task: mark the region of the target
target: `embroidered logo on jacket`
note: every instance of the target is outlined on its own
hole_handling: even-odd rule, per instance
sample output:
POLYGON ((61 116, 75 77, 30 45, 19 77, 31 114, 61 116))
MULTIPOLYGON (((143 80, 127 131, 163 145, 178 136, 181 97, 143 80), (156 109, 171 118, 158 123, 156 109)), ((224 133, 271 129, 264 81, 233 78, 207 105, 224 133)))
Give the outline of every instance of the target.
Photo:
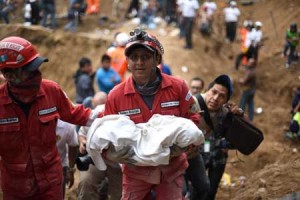
POLYGON ((126 116, 133 115, 141 113, 141 110, 139 109, 133 109, 131 110, 127 110, 118 112, 118 114, 123 115, 128 115, 126 116))
POLYGON ((39 110, 39 115, 44 115, 55 112, 57 111, 57 107, 52 107, 52 108, 41 110, 39 110))
POLYGON ((15 118, 10 118, 0 119, 0 124, 8 124, 15 123, 19 122, 19 118, 17 117, 13 117, 15 118))
POLYGON ((180 105, 180 102, 178 101, 172 101, 168 102, 165 102, 161 103, 161 107, 163 108, 170 107, 175 107, 180 105))
POLYGON ((192 96, 191 92, 189 90, 188 93, 186 95, 185 100, 188 101, 189 101, 192 96))

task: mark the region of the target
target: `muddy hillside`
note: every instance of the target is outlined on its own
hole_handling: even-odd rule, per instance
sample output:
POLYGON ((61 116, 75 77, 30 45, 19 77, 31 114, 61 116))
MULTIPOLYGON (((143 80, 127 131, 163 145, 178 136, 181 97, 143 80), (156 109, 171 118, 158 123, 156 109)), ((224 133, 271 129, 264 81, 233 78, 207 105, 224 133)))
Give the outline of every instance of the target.
MULTIPOLYGON (((300 64, 294 64, 287 70, 284 65, 285 60, 281 55, 284 43, 285 32, 291 22, 297 22, 300 27, 300 0, 256 0, 254 4, 245 6, 238 3, 241 13, 239 25, 246 19, 258 20, 263 23, 264 45, 260 50, 259 61, 257 68, 258 78, 258 85, 255 100, 256 108, 262 108, 262 113, 255 115, 254 123, 264 132, 264 141, 254 153, 247 157, 232 150, 226 172, 231 178, 231 185, 222 185, 216 199, 278 199, 289 193, 300 191, 300 165, 299 144, 285 139, 283 135, 290 119, 290 110, 294 87, 300 86, 300 64)), ((41 55, 49 58, 49 62, 43 65, 42 69, 44 77, 58 82, 67 93, 70 98, 74 100, 75 94, 74 82, 72 77, 78 66, 79 59, 83 56, 91 58, 95 71, 100 62, 100 58, 112 41, 115 33, 119 31, 130 32, 136 25, 130 21, 112 16, 111 11, 111 1, 101 1, 100 15, 83 16, 83 21, 77 33, 64 32, 63 27, 67 20, 62 17, 66 10, 66 1, 57 1, 58 12, 59 16, 58 22, 59 26, 55 31, 36 26, 26 27, 21 24, 22 17, 15 17, 10 25, 0 24, 0 38, 13 35, 23 36, 36 45, 41 55), (100 16, 103 20, 99 21, 100 16)), ((195 27, 193 35, 194 47, 191 51, 183 49, 184 40, 178 39, 177 30, 172 26, 168 26, 162 22, 158 25, 157 29, 148 31, 158 36, 165 49, 164 62, 172 67, 173 74, 179 76, 188 81, 195 76, 201 76, 207 85, 215 77, 222 73, 228 73, 234 82, 234 93, 232 101, 238 102, 241 94, 241 89, 236 80, 244 74, 242 70, 237 71, 233 70, 234 58, 240 51, 240 41, 229 44, 224 41, 225 30, 222 10, 226 2, 222 0, 216 0, 218 8, 213 27, 213 35, 209 38, 204 38, 195 27), (182 70, 185 65, 187 70, 182 70)), ((74 188, 68 191, 68 199, 75 199, 76 183, 74 188)), ((123 6, 126 7, 128 1, 123 1, 123 6)))

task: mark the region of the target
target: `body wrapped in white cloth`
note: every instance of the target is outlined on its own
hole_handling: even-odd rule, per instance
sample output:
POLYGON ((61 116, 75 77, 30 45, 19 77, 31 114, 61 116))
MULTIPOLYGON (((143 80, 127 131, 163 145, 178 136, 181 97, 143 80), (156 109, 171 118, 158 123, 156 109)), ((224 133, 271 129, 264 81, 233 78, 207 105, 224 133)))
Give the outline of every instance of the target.
POLYGON ((135 165, 144 166, 152 166, 165 165, 169 164, 170 151, 170 147, 174 144, 182 148, 189 146, 191 144, 198 146, 204 142, 204 136, 202 132, 191 120, 175 116, 167 115, 154 114, 147 123, 143 123, 135 124, 128 116, 122 115, 108 115, 95 120, 89 130, 87 136, 87 151, 93 159, 96 167, 100 170, 105 170, 106 166, 101 155, 102 151, 108 148, 110 142, 114 145, 117 151, 126 146, 131 146, 136 154, 132 157, 136 161, 135 165))

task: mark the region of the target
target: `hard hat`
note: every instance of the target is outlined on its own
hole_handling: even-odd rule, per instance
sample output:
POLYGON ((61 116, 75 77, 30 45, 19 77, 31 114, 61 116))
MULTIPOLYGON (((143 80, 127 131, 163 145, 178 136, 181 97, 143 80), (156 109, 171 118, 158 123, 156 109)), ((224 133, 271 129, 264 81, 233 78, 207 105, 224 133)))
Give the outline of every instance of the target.
POLYGON ((243 22, 243 26, 246 27, 248 26, 249 22, 248 20, 244 20, 243 22))
POLYGON ((258 21, 256 21, 255 24, 256 27, 262 27, 262 22, 258 21))
POLYGON ((237 6, 237 5, 236 1, 230 1, 230 6, 237 6))
POLYGON ((136 47, 141 46, 145 47, 151 51, 155 52, 156 51, 160 56, 163 55, 164 51, 162 44, 160 43, 154 35, 149 34, 143 30, 138 28, 129 34, 132 36, 129 40, 125 48, 125 55, 128 56, 129 56, 133 48, 134 49, 136 47))
POLYGON ((119 33, 116 37, 116 45, 119 46, 125 46, 129 38, 128 34, 127 34, 123 32, 119 33))
POLYGON ((11 37, 7 37, 0 41, 0 70, 6 68, 17 69, 15 68, 25 67, 25 70, 32 71, 37 70, 39 67, 43 62, 47 62, 48 60, 47 58, 39 57, 39 54, 31 43, 25 39, 20 37, 13 36, 11 37))

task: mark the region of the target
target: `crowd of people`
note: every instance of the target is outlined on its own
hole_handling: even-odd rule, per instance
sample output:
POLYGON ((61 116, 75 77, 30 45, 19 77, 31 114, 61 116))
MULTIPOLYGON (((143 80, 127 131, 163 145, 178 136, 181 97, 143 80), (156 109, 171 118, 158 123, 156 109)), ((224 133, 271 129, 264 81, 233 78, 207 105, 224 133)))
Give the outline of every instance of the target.
MULTIPOLYGON (((228 148, 233 148, 224 137, 220 125, 224 116, 228 113, 243 114, 236 104, 227 104, 233 92, 233 85, 228 75, 220 75, 209 84, 204 91, 204 81, 198 77, 192 78, 190 88, 185 81, 170 74, 170 70, 163 71, 163 61, 164 48, 157 38, 141 29, 136 29, 131 32, 122 48, 125 59, 121 58, 120 66, 126 63, 127 69, 132 73, 122 79, 120 73, 112 67, 112 59, 108 54, 119 46, 117 41, 115 47, 109 47, 107 53, 101 56, 101 66, 94 72, 91 60, 85 57, 81 58, 78 63, 79 67, 74 76, 74 84, 76 88, 76 105, 72 103, 58 85, 48 80, 43 79, 39 67, 49 59, 40 56, 33 45, 24 38, 16 37, 9 37, 0 41, 1 72, 4 78, 4 82, 1 86, 1 92, 6 103, 2 104, 4 111, 2 115, 0 142, 12 144, 0 149, 3 199, 7 200, 12 198, 43 199, 62 199, 65 194, 66 186, 72 187, 74 183, 74 173, 77 167, 80 171, 78 194, 78 199, 104 199, 108 197, 112 199, 181 199, 184 195, 192 199, 214 199, 223 173, 225 169, 228 148), (142 123, 146 123, 156 115, 181 117, 192 121, 193 126, 189 125, 182 134, 188 138, 193 136, 187 134, 195 126, 201 137, 197 136, 198 143, 192 143, 181 146, 171 142, 167 149, 167 165, 163 164, 152 166, 136 164, 133 146, 127 145, 120 149, 112 143, 101 153, 106 167, 104 171, 98 160, 91 156, 90 152, 96 142, 89 140, 89 126, 95 127, 93 120, 115 115, 124 115, 138 126, 142 123), (199 114, 203 111, 212 117, 213 127, 199 114), (94 77, 96 77, 99 92, 95 92, 93 87, 94 77), (19 54, 24 58, 21 62, 15 62, 19 54), (41 134, 41 139, 36 141, 36 136, 41 134), (9 111, 10 107, 15 107, 14 112, 9 111), (17 171, 21 166, 25 170, 17 171), (203 102, 199 101, 199 97, 203 98, 203 102), (4 134, 10 132, 15 134, 4 134)), ((177 136, 177 129, 181 128, 181 124, 172 124, 176 129, 169 133, 178 143, 188 140, 177 136)), ((117 129, 115 133, 122 137, 123 129, 117 129)), ((127 124, 121 123, 124 128, 127 124)))
MULTIPOLYGON (((218 75, 206 85, 201 77, 195 77, 188 82, 172 75, 171 67, 163 62, 164 48, 160 41, 155 36, 137 28, 129 34, 120 32, 115 35, 115 40, 99 60, 99 65, 95 72, 90 58, 82 57, 78 62, 78 68, 73 77, 76 90, 76 104, 72 102, 58 84, 42 78, 40 66, 49 59, 40 56, 31 42, 21 37, 8 37, 0 40, 0 66, 1 78, 0 93, 1 97, 0 130, 1 182, 4 200, 17 199, 63 199, 65 195, 65 187, 73 187, 76 168, 80 171, 77 199, 133 199, 191 199, 215 199, 221 179, 226 167, 229 149, 236 149, 226 138, 223 133, 223 120, 230 112, 252 122, 254 118, 254 98, 257 78, 255 71, 258 61, 258 53, 262 38, 262 23, 258 20, 254 24, 249 21, 245 24, 246 30, 242 53, 237 57, 235 69, 239 69, 240 62, 244 59, 245 73, 237 82, 243 87, 239 105, 230 101, 233 93, 233 83, 227 74, 218 75), (177 137, 176 129, 170 131, 168 138, 172 139, 166 149, 167 164, 143 165, 136 158, 136 146, 126 143, 121 148, 113 143, 100 151, 94 146, 98 141, 89 140, 91 131, 103 117, 121 115, 137 126, 149 122, 153 116, 174 116, 192 121, 199 131, 198 144, 188 144, 181 146, 174 142, 191 139, 193 135, 187 135, 188 129, 194 128, 190 124, 183 133, 183 138, 177 137), (98 167, 101 162, 90 154, 91 150, 97 150, 106 166, 105 170, 98 167), (99 87, 94 89, 94 82, 99 87), (243 112, 248 109, 248 116, 243 112)), ((205 21, 209 35, 212 31, 213 15, 217 8, 216 4, 211 0, 206 1, 201 7, 197 1, 181 1, 176 2, 181 11, 180 27, 182 35, 186 40, 186 49, 193 49, 192 36, 193 24, 200 10, 208 15, 205 21)), ((235 41, 239 12, 235 1, 231 1, 224 10, 226 26, 226 41, 231 42, 235 41)), ((295 50, 299 40, 299 32, 293 23, 287 33, 287 43, 284 49, 284 55, 288 57, 288 64, 296 59, 295 50)), ((46 26, 49 14, 51 20, 50 27, 56 27, 54 1, 45 1, 43 8, 49 11, 41 22, 46 26)), ((148 18, 156 5, 149 2, 147 10, 150 14, 142 17, 148 18)), ((152 28, 154 20, 149 18, 141 21, 152 28)), ((292 129, 298 123, 299 132, 300 117, 294 116, 292 129)), ((115 130, 117 139, 122 138, 122 127, 115 130)), ((97 13, 99 3, 89 8, 91 13, 97 13)), ((300 106, 299 102, 294 105, 293 113, 297 115, 300 106)), ((157 128, 162 125, 154 123, 150 125, 157 128)), ((175 16, 167 15, 170 22, 175 16)), ((35 23, 33 17, 26 22, 35 23)), ((35 7, 31 6, 31 18, 35 7)), ((152 134, 143 131, 145 137, 152 134)), ((37 1, 27 1, 31 5, 37 1)), ((173 128, 180 128, 175 123, 173 128)), ((134 9, 133 5, 128 14, 134 9)), ((174 12, 169 10, 168 14, 174 12)))

